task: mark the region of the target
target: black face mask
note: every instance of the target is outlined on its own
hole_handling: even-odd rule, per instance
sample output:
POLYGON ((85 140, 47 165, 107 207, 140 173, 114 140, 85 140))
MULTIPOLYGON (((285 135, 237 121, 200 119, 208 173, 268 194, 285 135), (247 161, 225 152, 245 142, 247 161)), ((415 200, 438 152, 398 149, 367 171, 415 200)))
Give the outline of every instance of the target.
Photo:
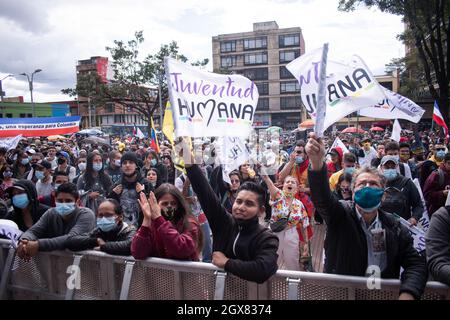
POLYGON ((175 209, 173 207, 169 206, 161 210, 161 215, 168 221, 172 221, 174 217, 175 211, 175 209))
POLYGON ((64 164, 66 161, 64 158, 58 158, 57 163, 60 165, 64 164))

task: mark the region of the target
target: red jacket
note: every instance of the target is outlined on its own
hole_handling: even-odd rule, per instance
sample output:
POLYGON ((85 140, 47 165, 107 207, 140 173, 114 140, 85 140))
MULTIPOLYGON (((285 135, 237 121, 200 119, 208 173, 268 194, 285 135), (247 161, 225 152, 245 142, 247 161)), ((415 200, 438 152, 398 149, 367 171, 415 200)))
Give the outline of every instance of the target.
POLYGON ((443 194, 443 190, 447 189, 450 185, 450 174, 446 172, 444 164, 441 164, 440 168, 444 173, 444 178, 443 183, 444 184, 440 185, 439 180, 439 174, 438 170, 433 171, 426 180, 423 189, 423 193, 426 203, 429 216, 431 217, 433 213, 441 207, 445 205, 446 200, 446 196, 443 194))
POLYGON ((342 169, 342 165, 343 153, 342 149, 339 147, 337 147, 330 150, 330 152, 335 150, 338 154, 338 169, 336 166, 333 162, 329 161, 326 165, 327 165, 328 178, 330 178, 331 175, 342 169))
POLYGON ((197 245, 200 232, 200 227, 198 222, 193 218, 189 218, 189 228, 184 233, 180 233, 183 226, 183 221, 181 220, 175 225, 171 222, 164 219, 162 216, 152 221, 151 227, 141 226, 132 241, 131 248, 132 256, 137 259, 145 259, 149 257, 155 257, 173 259, 199 261, 199 253, 197 250, 197 245))

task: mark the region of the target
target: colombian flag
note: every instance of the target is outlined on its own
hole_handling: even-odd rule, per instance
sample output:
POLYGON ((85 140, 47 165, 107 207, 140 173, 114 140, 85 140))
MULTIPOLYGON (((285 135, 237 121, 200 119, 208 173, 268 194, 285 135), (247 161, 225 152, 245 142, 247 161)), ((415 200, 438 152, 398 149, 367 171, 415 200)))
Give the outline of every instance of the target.
POLYGON ((151 129, 150 136, 151 140, 150 143, 150 147, 158 153, 160 153, 160 150, 158 141, 156 133, 154 127, 153 119, 151 116, 151 129))

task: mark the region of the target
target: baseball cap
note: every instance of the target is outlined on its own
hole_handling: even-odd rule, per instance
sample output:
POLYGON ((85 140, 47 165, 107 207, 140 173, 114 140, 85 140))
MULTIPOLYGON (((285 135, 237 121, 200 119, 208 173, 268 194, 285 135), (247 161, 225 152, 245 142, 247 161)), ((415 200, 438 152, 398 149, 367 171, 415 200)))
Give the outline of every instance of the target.
POLYGON ((391 161, 395 163, 395 165, 397 165, 399 161, 397 157, 398 156, 387 155, 383 157, 381 161, 381 165, 383 165, 388 162, 391 161))

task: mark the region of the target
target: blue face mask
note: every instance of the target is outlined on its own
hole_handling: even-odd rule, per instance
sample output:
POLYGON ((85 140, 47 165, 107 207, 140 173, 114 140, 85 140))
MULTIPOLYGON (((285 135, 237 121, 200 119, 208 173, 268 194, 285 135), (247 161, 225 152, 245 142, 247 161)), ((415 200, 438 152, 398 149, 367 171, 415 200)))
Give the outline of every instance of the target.
POLYGON ((371 212, 378 208, 381 204, 381 200, 384 193, 384 191, 382 188, 372 187, 365 187, 355 192, 354 196, 354 200, 357 205, 365 212, 371 212))
POLYGON ((116 225, 115 217, 110 217, 108 218, 105 217, 101 218, 97 218, 97 226, 101 231, 106 232, 111 231, 116 225))
POLYGON ((27 165, 29 162, 29 158, 24 158, 21 160, 21 164, 23 165, 27 165))
POLYGON ((295 163, 297 164, 301 164, 305 161, 304 160, 302 156, 297 156, 295 159, 295 163))
POLYGON ((390 181, 395 179, 397 177, 398 173, 396 169, 385 169, 384 168, 383 173, 386 178, 386 179, 390 181))
POLYGON ((44 172, 40 171, 36 171, 35 173, 35 177, 39 180, 42 180, 44 177, 44 172))
POLYGON ((443 159, 445 156, 445 151, 441 150, 440 150, 436 152, 436 158, 441 159, 443 159))
POLYGON ((157 162, 157 160, 156 159, 152 159, 151 162, 151 166, 156 166, 157 162))
POLYGON ((101 169, 102 171, 103 165, 102 163, 101 163, 93 163, 93 167, 94 171, 99 172, 101 169))
POLYGON ((25 194, 21 194, 13 196, 12 201, 13 201, 13 205, 18 208, 23 209, 27 207, 29 203, 29 200, 27 194, 23 193, 25 194))
POLYGON ((356 169, 353 167, 347 167, 344 169, 344 173, 348 174, 353 175, 353 173, 354 173, 356 169))
POLYGON ((55 208, 57 213, 62 216, 66 216, 72 213, 75 209, 75 203, 62 203, 56 202, 56 206, 55 208))

